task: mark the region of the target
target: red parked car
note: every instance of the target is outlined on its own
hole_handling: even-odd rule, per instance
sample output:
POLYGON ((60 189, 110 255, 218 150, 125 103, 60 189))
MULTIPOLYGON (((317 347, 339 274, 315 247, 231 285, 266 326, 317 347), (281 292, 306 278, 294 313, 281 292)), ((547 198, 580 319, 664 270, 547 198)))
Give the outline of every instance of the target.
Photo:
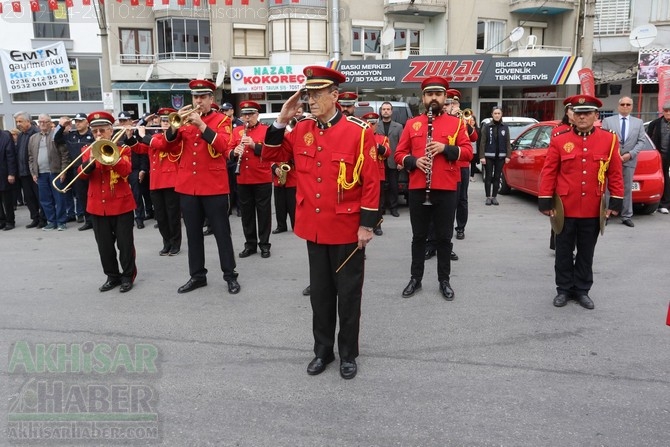
MULTIPOLYGON (((510 162, 504 165, 501 179, 500 194, 508 194, 513 188, 537 196, 538 194, 540 173, 544 163, 551 136, 559 121, 554 121, 544 121, 533 125, 516 138, 512 146, 512 154, 510 162)), ((652 214, 658 207, 663 191, 663 185, 662 164, 660 154, 647 136, 647 145, 640 151, 633 180, 633 191, 632 198, 635 212, 639 214, 652 214)), ((595 125, 600 126, 599 120, 595 125)))

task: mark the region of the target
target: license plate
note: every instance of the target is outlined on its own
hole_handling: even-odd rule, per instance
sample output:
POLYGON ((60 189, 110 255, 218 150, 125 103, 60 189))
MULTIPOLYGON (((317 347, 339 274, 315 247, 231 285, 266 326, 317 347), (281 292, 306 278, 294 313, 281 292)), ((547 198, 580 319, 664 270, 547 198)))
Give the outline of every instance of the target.
POLYGON ((639 182, 633 182, 632 185, 632 191, 638 191, 640 190, 640 186, 639 182))

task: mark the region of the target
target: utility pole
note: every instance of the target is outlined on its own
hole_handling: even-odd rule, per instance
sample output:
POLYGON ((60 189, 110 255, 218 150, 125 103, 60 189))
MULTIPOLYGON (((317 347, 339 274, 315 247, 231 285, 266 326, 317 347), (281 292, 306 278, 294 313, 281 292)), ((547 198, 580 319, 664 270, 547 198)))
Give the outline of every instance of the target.
MULTIPOLYGON (((106 6, 104 0, 94 0, 94 8, 100 32, 102 64, 101 68, 102 74, 102 84, 103 102, 105 102, 105 95, 111 95, 112 90, 111 87, 111 69, 108 40, 108 29, 105 10, 106 6)), ((108 110, 113 110, 113 107, 104 107, 108 110)))
POLYGON ((585 68, 592 68, 593 62, 594 31, 595 9, 596 0, 584 0, 583 17, 583 24, 582 28, 583 32, 582 39, 582 59, 583 57, 582 66, 585 68))

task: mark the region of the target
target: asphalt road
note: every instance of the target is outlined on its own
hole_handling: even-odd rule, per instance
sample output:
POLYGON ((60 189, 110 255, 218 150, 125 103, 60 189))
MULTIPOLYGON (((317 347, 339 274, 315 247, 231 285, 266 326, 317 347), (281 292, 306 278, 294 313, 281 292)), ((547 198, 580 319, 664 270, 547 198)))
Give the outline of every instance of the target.
MULTIPOLYGON (((2 292, 0 371, 6 400, 11 403, 22 383, 31 378, 105 384, 128 381, 152 387, 158 398, 152 408, 157 412, 161 446, 666 446, 670 444, 670 328, 664 324, 668 310, 669 216, 636 216, 633 230, 613 220, 596 248, 595 281, 591 294, 597 308, 589 312, 573 302, 561 309, 554 308, 553 252, 548 249, 549 221, 537 211, 535 199, 522 194, 499 197, 501 206, 485 206, 482 182, 471 183, 470 217, 464 241, 454 241, 460 260, 451 264, 455 302, 444 302, 438 290, 435 259, 428 261, 422 290, 409 300, 400 295, 409 278, 410 229, 407 208, 403 206, 400 217, 385 216, 383 237, 376 237, 368 248, 357 377, 349 382, 341 379, 335 362, 321 376, 309 377, 304 370, 312 356, 310 301, 299 293, 308 283, 305 243, 289 232, 271 237, 273 257, 237 259, 241 293, 229 296, 219 270, 213 238, 207 238, 208 286, 182 296, 175 292, 188 278, 186 249, 176 257, 159 257, 160 237, 151 220, 145 229, 135 231, 139 276, 131 293, 97 292, 104 279, 92 232, 79 233, 74 225, 64 233, 25 229, 28 219, 26 207, 18 208, 17 229, 0 233, 2 292), (35 373, 10 368, 19 343, 37 344, 148 345, 157 347, 156 370, 111 374, 35 373)), ((37 445, 119 445, 102 440, 72 442, 32 440, 37 445)), ((236 252, 244 247, 239 218, 231 217, 236 252)), ((0 445, 10 445, 9 410, 4 410, 0 445)), ((128 440, 128 445, 148 445, 150 441, 128 440)))

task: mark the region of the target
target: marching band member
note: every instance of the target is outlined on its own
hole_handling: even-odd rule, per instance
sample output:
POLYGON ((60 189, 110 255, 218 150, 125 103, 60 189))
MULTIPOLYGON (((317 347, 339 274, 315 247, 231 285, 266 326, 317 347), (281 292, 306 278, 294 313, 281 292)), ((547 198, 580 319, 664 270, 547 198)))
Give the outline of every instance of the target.
MULTIPOLYGON (((87 211, 91 216, 94 233, 104 273, 107 275, 107 281, 98 289, 103 293, 120 285, 120 292, 124 293, 131 290, 137 273, 133 232, 133 214, 135 203, 128 179, 132 169, 130 157, 131 149, 124 145, 118 145, 119 156, 118 163, 111 165, 103 164, 96 160, 89 164, 91 154, 84 155, 78 170, 83 172, 82 177, 88 179, 87 211), (119 252, 118 263, 115 242, 119 252), (119 262, 121 267, 119 272, 119 262)), ((88 115, 89 126, 96 141, 112 139, 114 117, 107 112, 99 111, 88 115)), ((85 146, 81 152, 86 152, 90 146, 85 146)))
POLYGON ((217 243, 220 264, 224 279, 227 283, 229 293, 234 294, 239 293, 241 287, 238 282, 228 214, 229 203, 228 199, 229 187, 227 172, 227 164, 231 151, 228 147, 231 136, 231 123, 229 117, 210 109, 216 84, 207 80, 193 80, 189 84, 195 109, 188 113, 184 112, 182 123, 178 128, 172 127, 165 132, 171 154, 179 159, 175 189, 180 195, 180 204, 187 236, 190 279, 178 289, 178 293, 185 293, 207 285, 205 262, 203 225, 207 217, 217 243))
MULTIPOLYGON (((385 182, 386 178, 385 174, 386 170, 386 160, 390 154, 390 145, 388 137, 382 134, 377 134, 377 124, 380 118, 379 114, 372 112, 362 115, 361 119, 367 122, 374 133, 375 140, 377 144, 377 154, 379 163, 380 175, 380 193, 379 212, 377 222, 381 222, 382 218, 382 212, 384 204, 384 190, 383 186, 385 182)), ((380 223, 374 228, 375 235, 379 236, 384 235, 380 223)))
POLYGON ((245 101, 240 104, 240 111, 244 126, 238 126, 234 129, 230 147, 238 158, 237 182, 238 192, 238 200, 245 239, 245 245, 243 251, 238 254, 241 259, 256 253, 260 249, 262 258, 271 257, 269 240, 271 229, 272 210, 271 206, 272 190, 272 178, 271 165, 261 157, 262 145, 268 126, 258 120, 260 105, 253 101, 245 101))
POLYGON ((297 176, 296 235, 306 240, 310 267, 311 303, 313 312, 314 358, 307 367, 307 374, 314 375, 321 374, 334 359, 335 334, 338 314, 340 330, 337 339, 340 361, 340 375, 345 379, 354 378, 357 372, 358 342, 364 266, 364 248, 373 237, 373 229, 377 219, 379 196, 379 172, 374 135, 366 123, 354 117, 345 117, 337 110, 338 86, 347 79, 342 73, 322 66, 307 66, 303 72, 306 77, 306 94, 312 116, 299 121, 291 132, 285 133, 284 129, 300 106, 302 91, 296 92, 283 106, 277 121, 268 129, 262 154, 264 159, 274 161, 293 159, 297 176))

